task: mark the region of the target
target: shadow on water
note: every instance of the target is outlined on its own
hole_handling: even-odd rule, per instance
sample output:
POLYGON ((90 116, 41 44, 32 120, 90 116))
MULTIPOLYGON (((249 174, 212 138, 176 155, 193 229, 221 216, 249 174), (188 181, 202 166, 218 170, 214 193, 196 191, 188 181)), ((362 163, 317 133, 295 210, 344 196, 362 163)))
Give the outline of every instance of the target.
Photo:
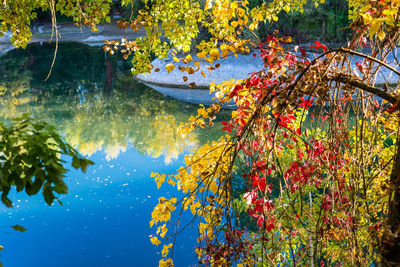
MULTIPOLYGON (((183 155, 198 144, 218 136, 218 127, 196 133, 184 138, 176 134, 176 128, 196 111, 197 106, 165 97, 161 94, 134 81, 125 62, 117 57, 106 56, 100 47, 92 47, 77 43, 60 43, 56 61, 49 80, 44 82, 50 67, 54 50, 54 45, 31 44, 26 50, 13 50, 0 57, 0 118, 7 120, 27 112, 34 118, 54 124, 67 141, 96 163, 85 175, 72 170, 66 178, 70 193, 60 198, 64 205, 45 206, 40 196, 28 197, 23 194, 10 195, 16 204, 12 210, 2 207, 0 216, 5 230, 0 233, 1 244, 5 247, 0 259, 6 266, 155 266, 161 257, 149 241, 148 235, 153 233, 148 224, 152 208, 160 195, 179 196, 175 189, 167 186, 157 190, 154 181, 149 178, 152 171, 166 173, 173 172, 182 165, 183 155), (7 225, 21 224, 29 230, 23 233, 8 230, 7 225)), ((174 257, 177 266, 186 266, 197 262, 192 251, 197 237, 195 229, 191 229, 178 240, 174 257)))

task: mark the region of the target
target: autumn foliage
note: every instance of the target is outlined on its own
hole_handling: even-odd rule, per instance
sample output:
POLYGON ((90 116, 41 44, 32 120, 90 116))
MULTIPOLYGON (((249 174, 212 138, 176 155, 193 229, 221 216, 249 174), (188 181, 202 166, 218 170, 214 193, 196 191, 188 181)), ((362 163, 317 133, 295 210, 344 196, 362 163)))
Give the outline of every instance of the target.
MULTIPOLYGON (((231 118, 223 122, 221 136, 218 140, 202 145, 185 157, 185 164, 173 174, 152 174, 159 188, 165 181, 186 195, 182 199, 161 197, 152 214, 150 225, 154 230, 149 240, 155 245, 163 244, 160 266, 173 266, 174 236, 187 225, 172 215, 189 209, 199 230, 197 253, 200 264, 219 266, 236 265, 248 266, 305 265, 396 266, 400 265, 400 181, 399 102, 398 79, 400 75, 396 51, 400 36, 400 0, 348 0, 351 40, 344 47, 332 48, 317 41, 307 46, 290 46, 291 38, 274 34, 262 40, 258 37, 257 30, 260 23, 278 21, 280 12, 302 12, 307 1, 299 0, 288 1, 280 0, 267 1, 249 9, 249 1, 213 0, 143 0, 145 7, 129 19, 118 23, 118 28, 136 31, 143 27, 147 36, 131 40, 109 41, 103 49, 111 54, 120 48, 124 58, 132 60, 134 74, 159 70, 152 65, 151 57, 172 58, 166 68, 168 72, 177 69, 188 75, 198 71, 204 76, 221 66, 218 60, 244 53, 251 53, 263 59, 265 67, 243 79, 210 86, 216 97, 216 102, 208 107, 201 106, 186 124, 180 126, 177 134, 186 136, 197 128, 213 127, 215 117, 225 105, 235 105, 231 118), (196 45, 196 57, 181 54, 192 51, 194 38, 203 30, 210 36, 196 45)), ((51 10, 53 19, 53 29, 57 38, 56 11, 72 17, 77 24, 92 26, 94 31, 99 22, 108 20, 109 1, 36 1, 28 4, 25 0, 6 1, 0 11, 0 36, 11 28, 13 45, 25 47, 30 38, 29 22, 36 16, 35 9, 51 10)), ((324 5, 324 0, 310 0, 316 7, 324 5)), ((122 0, 122 6, 133 4, 133 0, 122 0)), ((190 78, 183 76, 185 83, 190 78)))
MULTIPOLYGON (((197 253, 200 263, 221 266, 240 264, 247 266, 262 265, 275 266, 279 264, 302 265, 366 265, 381 263, 388 266, 400 264, 398 253, 399 244, 399 174, 400 158, 398 154, 398 84, 385 80, 377 86, 376 79, 383 69, 396 76, 400 73, 387 58, 394 53, 399 37, 399 1, 384 1, 349 1, 350 15, 353 38, 346 47, 332 49, 317 41, 308 47, 288 46, 289 38, 275 34, 264 40, 235 42, 241 36, 234 31, 225 36, 214 34, 219 44, 208 50, 205 42, 198 47, 205 64, 213 64, 215 59, 222 58, 253 47, 255 56, 263 58, 264 68, 244 80, 227 82, 210 87, 217 95, 216 103, 208 107, 200 107, 197 114, 177 130, 179 134, 187 135, 196 128, 209 125, 223 106, 233 102, 236 107, 230 119, 222 123, 223 136, 217 141, 203 145, 185 158, 185 165, 172 175, 153 174, 158 183, 166 181, 186 195, 182 200, 162 198, 152 214, 151 226, 162 224, 157 229, 158 237, 166 238, 164 230, 171 218, 171 213, 178 208, 190 210, 198 223, 199 233, 197 253)), ((218 25, 226 20, 219 16, 222 9, 230 9, 226 29, 251 30, 256 27, 259 14, 268 14, 281 1, 274 1, 261 12, 246 9, 246 1, 208 1, 204 10, 212 10, 214 22, 218 25)), ((168 255, 169 247, 164 247, 160 266, 173 265, 168 255)), ((151 241, 156 245, 161 241, 153 236, 151 241)))

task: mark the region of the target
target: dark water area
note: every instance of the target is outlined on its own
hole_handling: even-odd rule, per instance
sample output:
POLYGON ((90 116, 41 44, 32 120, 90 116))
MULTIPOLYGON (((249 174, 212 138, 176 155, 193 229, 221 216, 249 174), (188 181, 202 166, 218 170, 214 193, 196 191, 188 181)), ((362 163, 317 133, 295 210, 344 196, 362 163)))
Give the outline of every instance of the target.
MULTIPOLYGON (((106 56, 101 48, 75 43, 60 43, 56 61, 49 79, 44 82, 50 67, 55 46, 35 44, 31 45, 25 50, 13 50, 0 57, 0 118, 5 121, 28 112, 35 118, 55 125, 64 139, 95 163, 86 173, 71 170, 66 177, 69 193, 59 197, 64 205, 54 204, 50 207, 46 205, 41 194, 29 198, 24 192, 9 194, 15 206, 9 209, 0 204, 0 243, 4 248, 0 255, 0 261, 7 266, 156 266, 161 257, 162 244, 155 249, 148 239, 156 230, 149 227, 151 212, 161 196, 178 197, 182 196, 173 188, 165 185, 158 191, 154 181, 150 176, 150 172, 172 173, 182 165, 184 156, 194 147, 219 135, 217 130, 209 130, 193 134, 185 138, 178 136, 176 130, 180 123, 186 121, 198 106, 167 98, 155 91, 133 81, 128 65, 120 58, 106 56), (28 230, 20 234, 9 227, 18 224, 23 226, 28 230)), ((173 258, 176 266, 188 266, 196 263, 194 252, 197 235, 196 229, 189 227, 177 238, 173 258)), ((189 219, 188 214, 184 214, 183 219, 189 219)))

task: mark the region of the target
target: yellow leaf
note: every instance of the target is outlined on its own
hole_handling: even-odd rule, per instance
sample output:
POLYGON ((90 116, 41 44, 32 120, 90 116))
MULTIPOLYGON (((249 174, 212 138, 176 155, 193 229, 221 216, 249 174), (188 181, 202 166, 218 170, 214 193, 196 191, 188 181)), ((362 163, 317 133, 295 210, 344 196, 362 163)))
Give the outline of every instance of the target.
POLYGON ((190 209, 193 215, 197 214, 196 213, 196 209, 200 208, 201 207, 201 203, 197 202, 195 203, 191 205, 190 204, 190 209))
POLYGON ((372 20, 371 16, 369 15, 371 14, 363 13, 365 14, 361 14, 362 18, 363 18, 364 24, 370 24, 372 20))
POLYGON ((163 175, 157 176, 155 178, 156 184, 157 182, 157 188, 161 188, 159 187, 164 183, 166 175, 164 173, 163 175))
POLYGON ((206 78, 205 72, 203 71, 201 71, 201 75, 205 78, 206 78))
POLYGON ((192 74, 196 72, 195 71, 193 67, 190 67, 186 70, 188 74, 192 74))
POLYGON ((169 250, 172 246, 173 245, 172 243, 168 245, 164 245, 163 249, 162 250, 162 257, 166 257, 168 254, 169 250))
POLYGON ((159 262, 159 267, 173 267, 174 265, 172 259, 161 259, 159 262))
POLYGON ((386 35, 384 31, 380 30, 382 31, 379 31, 378 35, 377 33, 378 38, 382 41, 384 40, 386 35))
POLYGON ((158 246, 161 242, 157 237, 153 236, 153 237, 150 235, 151 238, 150 239, 151 243, 156 246, 158 246))
POLYGON ((212 49, 211 49, 209 53, 212 58, 214 59, 218 59, 219 57, 219 50, 215 48, 214 48, 212 49))
POLYGON ((186 60, 189 62, 193 61, 193 59, 191 55, 189 53, 186 57, 186 60))
POLYGON ((288 13, 290 12, 290 7, 291 6, 287 5, 282 8, 288 13))
POLYGON ((238 25, 238 22, 236 21, 232 21, 231 24, 235 29, 238 25))
POLYGON ((250 24, 249 29, 252 30, 253 30, 257 28, 258 26, 258 22, 256 21, 254 21, 250 24))
POLYGON ((175 67, 172 63, 170 63, 165 66, 165 67, 168 72, 169 73, 176 68, 175 67))
POLYGON ((205 6, 205 10, 211 9, 212 7, 212 0, 207 0, 205 6))
POLYGON ((218 186, 214 181, 210 183, 209 186, 210 189, 213 194, 214 194, 216 193, 218 189, 218 186))
POLYGON ((245 10, 241 8, 239 8, 237 9, 238 17, 243 17, 245 14, 245 10))
POLYGON ((370 31, 370 36, 372 39, 372 36, 376 34, 379 30, 381 26, 382 22, 379 20, 373 20, 371 24, 370 31))
POLYGON ((244 18, 244 24, 248 25, 247 24, 249 20, 248 17, 248 16, 245 15, 244 18))
POLYGON ((207 54, 207 52, 203 51, 198 53, 197 52, 197 57, 201 59, 205 57, 207 54))
POLYGON ((172 179, 168 179, 167 182, 173 186, 177 185, 175 184, 177 183, 173 180, 172 179))

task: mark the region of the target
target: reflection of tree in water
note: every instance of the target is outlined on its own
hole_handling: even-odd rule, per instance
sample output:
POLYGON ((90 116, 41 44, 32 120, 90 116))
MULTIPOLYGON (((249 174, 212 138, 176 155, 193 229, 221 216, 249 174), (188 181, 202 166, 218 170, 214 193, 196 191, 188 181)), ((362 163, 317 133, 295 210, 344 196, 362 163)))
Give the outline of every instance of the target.
POLYGON ((30 98, 27 98, 24 94, 30 87, 30 85, 32 78, 31 72, 28 67, 32 64, 31 57, 25 57, 9 58, 11 57, 0 57, 0 95, 6 97, 10 98, 10 102, 7 109, 12 109, 16 105, 24 104, 30 101, 30 98))
POLYGON ((102 98, 97 95, 92 95, 86 99, 84 103, 72 105, 74 110, 72 119, 62 123, 64 131, 66 135, 66 140, 73 145, 78 147, 81 152, 89 155, 103 148, 106 153, 108 159, 114 158, 130 144, 137 150, 144 154, 148 154, 154 157, 165 156, 167 162, 181 154, 188 146, 196 143, 195 135, 185 139, 176 135, 176 129, 180 122, 187 119, 186 112, 179 109, 179 105, 174 101, 166 101, 162 100, 162 96, 155 94, 149 89, 134 89, 133 93, 126 91, 119 91, 114 89, 112 94, 102 98))
POLYGON ((43 82, 51 65, 52 47, 48 46, 31 45, 25 50, 13 50, 0 58, 1 81, 0 86, 10 88, 0 101, 1 109, 1 116, 6 119, 18 116, 27 111, 31 112, 32 116, 56 125, 65 136, 66 141, 77 147, 82 154, 90 155, 104 148, 108 159, 115 158, 130 145, 143 154, 147 154, 154 157, 165 156, 166 163, 176 157, 189 147, 197 143, 197 138, 193 135, 184 139, 176 134, 176 129, 181 122, 185 122, 195 107, 171 99, 167 99, 160 94, 133 81, 130 73, 122 71, 124 65, 114 59, 105 58, 101 49, 79 44, 61 44, 52 74, 48 82, 43 82), (25 101, 15 101, 15 99, 25 99, 25 101))

